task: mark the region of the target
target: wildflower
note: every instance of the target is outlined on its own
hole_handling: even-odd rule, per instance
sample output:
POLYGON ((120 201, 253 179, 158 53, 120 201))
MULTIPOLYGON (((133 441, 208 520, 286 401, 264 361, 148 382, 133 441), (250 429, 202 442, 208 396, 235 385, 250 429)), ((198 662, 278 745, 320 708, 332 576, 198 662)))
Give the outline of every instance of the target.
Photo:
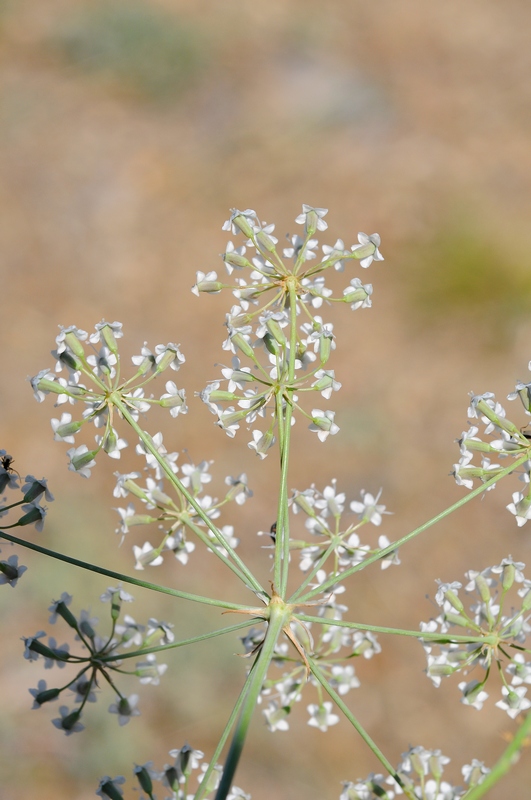
POLYGON ((112 779, 108 776, 105 776, 100 782, 96 794, 105 800, 106 797, 110 800, 120 800, 123 796, 123 792, 120 786, 125 783, 125 779, 122 775, 112 779))
POLYGON ((330 701, 326 701, 318 705, 316 704, 311 704, 307 707, 310 717, 308 723, 310 726, 317 727, 324 732, 331 726, 337 724, 339 721, 339 716, 333 713, 332 712, 332 704, 330 701))
POLYGON ((57 728, 63 731, 68 736, 74 733, 84 730, 84 726, 79 721, 82 712, 78 709, 72 712, 70 712, 67 706, 61 706, 59 709, 60 717, 53 719, 52 724, 57 728))
POLYGON ((380 235, 376 233, 370 235, 360 232, 358 235, 358 245, 353 245, 351 249, 354 252, 359 251, 355 254, 358 258, 363 254, 360 260, 360 265, 364 268, 369 267, 373 261, 383 261, 384 259, 378 249, 381 243, 380 235))
POLYGON ((127 697, 120 697, 117 702, 111 704, 108 709, 109 713, 116 714, 118 715, 118 721, 120 726, 127 724, 132 717, 135 716, 140 715, 140 710, 136 707, 138 702, 138 695, 134 694, 127 697))
POLYGON ((7 584, 14 588, 22 574, 27 570, 27 567, 22 565, 18 565, 18 555, 12 555, 5 561, 0 561, 0 585, 7 584))
POLYGON ((385 510, 386 506, 378 503, 382 491, 381 488, 375 498, 370 492, 361 491, 362 501, 351 501, 350 506, 351 510, 359 516, 362 521, 366 522, 370 522, 374 525, 379 526, 382 521, 382 515, 392 513, 385 510))

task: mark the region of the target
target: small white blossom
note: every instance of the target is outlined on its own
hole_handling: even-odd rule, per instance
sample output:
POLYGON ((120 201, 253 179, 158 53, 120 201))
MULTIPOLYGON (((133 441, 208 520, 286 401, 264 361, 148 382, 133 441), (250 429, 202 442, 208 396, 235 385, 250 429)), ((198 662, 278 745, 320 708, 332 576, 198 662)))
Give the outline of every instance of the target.
POLYGON ((319 728, 323 732, 327 731, 329 727, 338 723, 339 721, 339 715, 332 713, 333 704, 329 700, 319 704, 312 704, 308 705, 307 709, 310 715, 308 725, 319 728))

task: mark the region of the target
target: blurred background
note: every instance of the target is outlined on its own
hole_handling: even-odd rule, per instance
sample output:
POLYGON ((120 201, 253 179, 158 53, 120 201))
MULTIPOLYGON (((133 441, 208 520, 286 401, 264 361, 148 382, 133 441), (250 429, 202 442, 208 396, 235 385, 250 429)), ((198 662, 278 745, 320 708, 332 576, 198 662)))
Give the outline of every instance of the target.
MULTIPOLYGON (((356 243, 357 231, 380 232, 385 261, 359 276, 375 286, 371 311, 322 310, 335 323, 338 346, 331 366, 344 386, 335 403, 341 434, 321 445, 302 423, 294 429, 292 487, 325 486, 333 476, 349 499, 383 488, 382 500, 392 512, 381 531, 394 540, 463 496, 448 473, 459 456, 455 440, 466 427, 467 392, 494 391, 502 402, 518 378, 527 382, 531 350, 531 94, 530 5, 524 0, 447 0, 443 3, 285 0, 251 3, 238 0, 1 0, 0 9, 1 440, 19 472, 46 476, 55 495, 43 534, 25 531, 33 541, 132 575, 131 545, 150 537, 140 529, 119 548, 113 471, 137 468, 135 459, 118 464, 101 458, 89 481, 67 471, 66 446, 51 440, 52 400, 37 406, 26 378, 51 365, 58 323, 91 330, 102 318, 124 322, 123 355, 138 353, 143 343, 180 342, 187 359, 176 380, 188 393, 191 409, 187 418, 147 417, 151 433, 163 426, 168 450, 189 450, 179 460, 216 459, 214 495, 223 492, 223 476, 247 471, 255 496, 244 508, 228 508, 222 522, 231 523, 260 580, 270 579, 269 555, 256 531, 268 530, 275 517, 277 471, 274 456, 261 463, 247 447, 245 431, 229 441, 193 394, 218 375, 230 296, 190 296, 196 270, 220 269, 228 235, 220 229, 231 207, 256 209, 261 219, 277 223, 277 236, 301 230, 293 222, 303 203, 330 208, 324 243, 356 243)), ((140 688, 142 716, 121 729, 106 709, 114 698, 103 688, 99 703, 86 710, 87 731, 67 738, 50 725, 58 704, 32 711, 28 690, 45 677, 52 686, 67 682, 66 671, 44 673, 41 664, 23 661, 21 638, 44 628, 62 644, 65 632, 49 627, 47 606, 64 591, 74 594, 73 609, 87 608, 105 624, 109 609, 97 599, 110 582, 23 552, 19 559, 30 568, 16 589, 1 587, 1 800, 88 800, 104 774, 131 776, 131 765, 153 759, 159 768, 186 741, 210 755, 241 685, 246 667, 237 637, 168 654, 169 669, 160 686, 140 688)), ((491 697, 481 713, 460 704, 456 678, 436 690, 425 676, 424 652, 417 642, 387 639, 381 656, 356 666, 363 687, 348 694, 350 707, 394 764, 410 744, 439 749, 452 758, 447 779, 461 783, 460 767, 475 757, 493 764, 514 726, 494 705, 500 690, 493 675, 491 697)), ((497 563, 507 554, 529 562, 530 526, 519 529, 504 507, 519 484, 513 478, 403 548, 401 568, 368 568, 351 581, 347 594, 351 620, 415 629, 434 614, 435 579, 462 580, 463 572, 497 563)), ((342 783, 380 769, 344 720, 325 735, 305 723, 312 690, 292 714, 290 733, 270 734, 257 714, 236 781, 257 800, 334 800, 342 783)), ((208 557, 196 550, 187 568, 172 560, 142 574, 147 580, 242 601, 245 595, 208 557)), ((129 612, 141 623, 151 615, 173 622, 178 638, 232 622, 226 616, 138 591, 129 612)), ((531 777, 528 751, 512 774, 488 796, 523 798, 531 777)), ((527 421, 516 403, 511 415, 519 426, 527 421)), ((139 690, 135 678, 122 684, 128 695, 139 690)), ((14 552, 2 544, 2 559, 14 552)))

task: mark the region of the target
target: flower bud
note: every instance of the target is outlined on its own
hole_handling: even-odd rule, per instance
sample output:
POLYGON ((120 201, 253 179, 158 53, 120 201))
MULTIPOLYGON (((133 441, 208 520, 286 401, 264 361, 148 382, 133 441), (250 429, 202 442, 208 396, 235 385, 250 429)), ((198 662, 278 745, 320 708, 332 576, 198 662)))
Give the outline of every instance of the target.
MULTIPOLYGON (((113 780, 112 781, 110 778, 101 780, 100 786, 97 793, 102 797, 105 795, 111 800, 123 800, 123 793, 118 789, 113 780)), ((63 719, 63 728, 65 722, 63 719)))
POLYGON ((249 223, 247 216, 244 214, 239 214, 231 219, 232 224, 236 227, 245 235, 252 240, 254 236, 254 232, 252 227, 249 223))
POLYGON ((84 348, 81 342, 73 331, 71 331, 65 334, 64 340, 67 345, 73 354, 83 361, 84 361, 85 357, 85 353, 84 348))
POLYGON ((445 597, 452 606, 457 611, 461 614, 465 609, 463 604, 457 595, 451 590, 447 590, 444 595, 445 597))
POLYGON ((70 627, 78 631, 78 623, 75 617, 64 602, 60 601, 59 603, 55 604, 55 613, 61 616, 70 627))
POLYGON ((310 504, 304 494, 297 494, 294 498, 293 502, 303 510, 307 515, 311 517, 315 516, 315 512, 310 504))
POLYGON ((92 640, 97 636, 89 621, 85 619, 81 619, 79 626, 80 632, 87 637, 92 640))
POLYGON ((324 331, 320 337, 319 342, 319 354, 321 362, 323 365, 327 363, 331 353, 333 336, 324 331))
POLYGON ((152 795, 153 791, 153 783, 148 771, 145 766, 135 766, 134 771, 135 774, 142 790, 146 792, 148 795, 152 795))
POLYGON ((119 455, 118 438, 115 431, 112 427, 109 427, 106 432, 101 442, 101 445, 106 453, 112 456, 114 454, 119 455))
POLYGON ((456 672, 457 668, 449 664, 442 664, 434 663, 429 666, 427 671, 429 676, 438 677, 446 677, 451 675, 456 672))
POLYGON ((275 243, 271 237, 263 230, 259 230, 256 235, 256 239, 258 243, 261 247, 269 252, 275 252, 275 243))
POLYGON ((18 565, 18 556, 11 556, 8 561, 0 560, 0 573, 2 573, 2 577, 0 579, 0 584, 9 583, 12 587, 16 586, 17 581, 26 570, 26 566, 18 565))
POLYGON ((87 467, 92 465, 99 450, 83 450, 79 452, 83 446, 77 450, 79 451, 73 453, 71 459, 71 466, 75 471, 79 471, 87 467))
POLYGON ((504 591, 508 591, 510 589, 514 582, 516 570, 513 563, 503 564, 502 577, 502 587, 504 591))
POLYGON ((233 393, 228 391, 222 390, 213 390, 208 393, 208 398, 210 402, 223 401, 229 402, 238 400, 238 397, 233 393))
POLYGON ((62 384, 55 380, 45 377, 41 377, 37 379, 32 379, 32 385, 35 390, 41 391, 45 393, 54 393, 59 395, 65 393, 65 388, 62 384))
POLYGON ((248 443, 248 447, 255 450, 258 456, 262 459, 266 457, 268 449, 274 444, 275 438, 272 431, 270 430, 263 434, 256 430, 252 434, 254 440, 248 443))
POLYGON ((57 698, 60 694, 61 690, 58 688, 50 688, 37 693, 34 697, 35 702, 40 705, 53 700, 57 698))
POLYGON ((522 603, 522 610, 525 612, 531 610, 531 590, 530 590, 524 595, 522 603))
MULTIPOLYGON (((31 524, 40 523, 44 520, 45 514, 45 509, 38 505, 34 503, 29 503, 29 510, 16 522, 17 526, 23 526, 31 524)), ((27 508, 28 506, 23 507, 27 508)))
POLYGON ((209 281, 205 280, 203 281, 199 281, 194 287, 197 291, 193 293, 200 293, 200 292, 213 294, 218 293, 224 288, 224 284, 222 282, 213 280, 209 281))
POLYGON ((252 347, 247 340, 241 333, 236 333, 231 337, 231 341, 237 349, 238 349, 248 357, 254 360, 254 352, 252 347))
POLYGON ((247 258, 234 251, 226 251, 222 256, 223 260, 230 265, 239 268, 247 267, 252 269, 252 265, 247 258))
POLYGON ((78 420, 65 423, 57 426, 55 430, 55 439, 64 439, 72 436, 78 433, 83 425, 85 420, 78 420))
POLYGON ((159 374, 164 371, 177 360, 182 364, 185 360, 184 356, 180 352, 177 345, 168 344, 164 349, 161 358, 160 355, 157 359, 156 373, 159 374))
POLYGON ((372 242, 368 242, 368 243, 360 245, 356 245, 352 253, 351 257, 357 260, 363 260, 363 259, 373 255, 377 249, 376 245, 372 242))
POLYGON ((279 344, 276 340, 270 333, 266 332, 263 337, 263 341, 265 346, 269 353, 275 356, 279 355, 281 351, 281 348, 279 344))
POLYGON ((365 304, 365 305, 369 306, 372 301, 366 302, 368 298, 372 295, 373 288, 371 284, 362 285, 360 279, 354 279, 351 283, 350 287, 345 288, 343 291, 344 296, 342 301, 350 304, 354 310, 365 304))
POLYGON ((278 322, 274 318, 268 318, 266 323, 266 327, 271 335, 275 339, 277 343, 283 347, 286 345, 286 337, 281 327, 278 322))
POLYGON ((475 583, 480 595, 481 599, 485 604, 489 605, 491 601, 491 596, 489 588, 487 581, 484 576, 480 572, 475 578, 475 583))
POLYGON ((461 627, 465 628, 469 628, 470 622, 464 616, 450 613, 444 613, 444 619, 451 624, 461 627))
POLYGON ((475 701, 477 697, 484 689, 484 684, 479 682, 474 679, 467 684, 463 688, 463 695, 471 705, 475 701))
POLYGON ((57 360, 68 368, 74 371, 79 371, 82 367, 82 361, 80 360, 74 355, 68 351, 63 351, 57 355, 57 360))
POLYGON ((113 328, 108 324, 104 324, 100 329, 100 334, 102 339, 112 354, 117 355, 118 353, 118 347, 114 333, 113 328))

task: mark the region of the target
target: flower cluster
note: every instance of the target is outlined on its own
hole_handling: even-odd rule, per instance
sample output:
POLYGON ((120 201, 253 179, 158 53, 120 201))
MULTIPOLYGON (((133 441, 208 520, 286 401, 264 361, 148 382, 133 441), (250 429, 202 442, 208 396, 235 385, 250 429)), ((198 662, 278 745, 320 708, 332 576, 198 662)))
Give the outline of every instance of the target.
POLYGON ((65 593, 50 606, 50 623, 54 624, 59 617, 75 632, 75 640, 81 643, 82 654, 71 654, 68 644, 57 645, 56 639, 49 637, 47 645, 42 640, 46 635, 44 630, 24 639, 25 647, 24 657, 32 662, 43 657, 45 669, 75 665, 78 671, 74 677, 61 687, 48 688, 45 680, 39 680, 37 688, 29 690, 34 699, 33 709, 39 708, 45 703, 55 700, 67 691, 73 694, 72 702, 78 706, 71 710, 66 704, 59 707, 59 716, 53 720, 53 725, 68 735, 83 730, 84 726, 80 721, 86 702, 96 702, 100 678, 110 685, 116 696, 116 701, 109 706, 109 712, 117 715, 119 724, 124 725, 134 716, 139 715, 137 694, 126 696, 118 690, 111 673, 135 675, 141 683, 157 685, 166 669, 166 664, 157 664, 156 657, 151 650, 159 644, 170 644, 173 640, 172 625, 151 618, 146 625, 139 624, 127 613, 119 623, 122 603, 132 601, 133 597, 121 588, 108 588, 101 598, 102 602, 110 602, 111 630, 107 636, 101 637, 94 631, 98 621, 83 610, 77 617, 68 609, 73 597, 65 593), (142 657, 133 670, 124 668, 123 661, 132 657, 142 657), (134 646, 134 652, 126 652, 134 646))
POLYGON ((531 650, 524 645, 531 630, 529 619, 531 610, 531 580, 524 578, 524 564, 507 557, 498 565, 487 568, 480 572, 471 570, 466 573, 467 583, 464 590, 474 598, 468 612, 459 596, 460 582, 440 583, 435 599, 441 608, 441 615, 427 623, 421 623, 421 630, 428 634, 441 634, 440 639, 434 635, 422 639, 428 662, 427 674, 436 686, 440 685, 442 678, 459 672, 465 674, 479 666, 485 673, 481 680, 473 679, 459 683, 463 703, 480 710, 488 696, 485 686, 493 666, 500 677, 502 698, 495 704, 513 718, 531 706, 531 700, 526 696, 531 679, 531 661, 525 661, 531 650), (510 590, 514 603, 518 598, 518 606, 505 610, 510 590), (459 628, 463 635, 451 636, 459 628))
MULTIPOLYGON (((203 798, 210 798, 219 785, 222 769, 220 764, 211 765, 204 761, 204 753, 185 744, 182 748, 169 751, 172 761, 160 770, 155 769, 152 762, 135 766, 134 773, 139 785, 139 800, 155 800, 155 783, 160 783, 162 792, 171 792, 165 795, 164 800, 194 800, 193 779, 195 779, 201 788, 203 798)), ((104 800, 119 800, 123 797, 122 786, 125 782, 125 777, 121 776, 114 778, 105 775, 100 781, 96 794, 104 800)), ((227 800, 251 800, 251 795, 234 785, 227 796, 227 800)))
MULTIPOLYGON (((320 670, 335 691, 342 696, 361 684, 350 661, 360 656, 369 659, 382 651, 377 639, 371 632, 339 627, 334 622, 342 619, 348 607, 337 602, 336 595, 344 592, 344 587, 335 585, 333 593, 329 593, 326 601, 318 604, 319 622, 303 621, 293 617, 287 635, 290 641, 278 641, 273 660, 282 673, 279 677, 268 676, 261 689, 260 702, 268 703, 263 712, 268 728, 272 731, 285 731, 289 729, 288 717, 295 703, 300 702, 305 685, 310 684, 317 688, 318 702, 309 704, 307 710, 309 715, 308 724, 322 731, 339 722, 339 716, 332 711, 332 703, 323 699, 322 685, 311 675, 308 679, 309 668, 306 654, 319 665, 320 670), (318 626, 319 633, 315 635, 311 632, 318 626)), ((264 631, 253 627, 242 639, 246 656, 254 655, 261 646, 264 638, 264 631)))
MULTIPOLYGON (((377 549, 362 543, 357 532, 361 527, 369 522, 378 527, 381 523, 383 515, 391 513, 385 510, 385 505, 379 503, 381 491, 375 496, 368 492, 361 491, 361 500, 350 501, 349 510, 358 516, 358 521, 343 525, 342 518, 345 511, 346 497, 344 493, 337 491, 337 482, 335 478, 321 493, 314 485, 303 491, 294 491, 290 500, 290 505, 295 514, 301 513, 306 515, 305 527, 312 536, 312 541, 293 540, 290 545, 300 551, 300 569, 305 572, 312 570, 321 570, 328 558, 333 555, 333 564, 330 574, 339 575, 345 570, 363 561, 367 557, 390 545, 386 535, 379 535, 377 549)), ((398 554, 394 552, 384 557, 381 562, 381 566, 384 570, 392 564, 399 564, 398 554)))
POLYGON ((56 396, 56 406, 81 402, 86 406, 81 419, 74 420, 71 413, 64 411, 59 419, 52 419, 54 439, 74 444, 76 435, 88 424, 92 423, 103 432, 95 436, 96 447, 91 449, 84 443, 67 451, 70 459, 69 468, 88 478, 101 450, 117 460, 128 442, 121 438, 116 428, 116 417, 126 417, 134 422, 153 405, 169 408, 172 416, 187 412, 184 391, 177 388, 173 380, 166 383, 166 391, 157 399, 145 395, 146 386, 168 368, 177 371, 185 360, 177 344, 156 345, 154 353, 144 344, 139 354, 131 357, 137 372, 130 378, 122 380, 121 363, 117 340, 123 336, 121 323, 103 321, 95 326, 95 333, 91 334, 74 326, 62 328, 56 339, 57 348, 52 353, 56 360, 55 372, 45 369, 30 380, 36 399, 41 403, 48 393, 56 396), (85 345, 91 352, 87 355, 85 345))
POLYGON ((412 796, 421 800, 458 800, 470 789, 480 784, 489 772, 482 762, 474 759, 471 764, 463 766, 461 770, 466 787, 455 787, 443 778, 444 767, 451 761, 438 750, 429 750, 417 745, 404 753, 396 773, 401 782, 401 786, 393 776, 385 777, 380 774, 371 774, 367 779, 344 783, 340 800, 391 800, 404 794, 404 788, 412 796))
MULTIPOLYGON (((461 456, 458 463, 454 465, 452 473, 455 477, 457 484, 472 489, 474 479, 479 480, 484 483, 496 477, 505 468, 490 460, 509 457, 519 459, 522 471, 520 479, 525 485, 525 490, 513 493, 513 501, 506 507, 515 517, 518 526, 522 526, 531 516, 531 460, 529 456, 531 447, 530 434, 524 430, 527 426, 520 428, 506 417, 506 411, 490 391, 480 395, 471 394, 471 401, 468 411, 469 427, 458 440, 461 456), (472 463, 476 453, 480 454, 481 466, 472 463), (480 423, 484 426, 483 437, 491 437, 486 440, 478 435, 480 423)), ((525 384, 518 382, 515 387, 515 391, 508 395, 509 400, 520 398, 526 414, 531 417, 531 383, 525 384)), ((488 488, 494 488, 494 483, 488 488)))
POLYGON ((249 445, 263 459, 275 440, 275 432, 282 437, 281 411, 289 410, 290 425, 294 410, 310 421, 309 427, 322 441, 339 430, 332 411, 314 407, 309 413, 299 403, 298 394, 317 391, 327 401, 341 386, 332 370, 326 368, 331 352, 335 348, 333 325, 314 312, 326 303, 347 303, 353 310, 371 306, 372 286, 354 277, 337 298, 326 285, 324 274, 328 269, 342 271, 348 261, 357 260, 365 269, 374 261, 384 260, 379 251, 380 236, 359 233, 357 243, 348 250, 340 238, 333 246, 323 244, 321 261, 316 261, 318 241, 313 234, 327 229, 326 209, 303 205, 303 211, 295 220, 304 227, 304 236, 289 236, 289 245, 279 253, 273 225, 260 221, 254 210, 234 210, 222 229, 246 236, 246 244, 236 247, 230 240, 222 257, 230 277, 235 270, 246 273, 246 277, 236 277, 231 285, 220 281, 216 272, 198 272, 193 293, 216 293, 229 287, 237 301, 227 316, 228 336, 222 348, 233 354, 231 364, 222 369, 223 380, 212 381, 201 393, 201 398, 217 418, 217 424, 232 438, 243 421, 252 427, 259 418, 271 417, 264 429, 254 427, 249 445), (246 255, 248 247, 255 251, 246 255))
MULTIPOLYGON (((211 521, 219 518, 222 507, 232 500, 241 506, 251 494, 245 473, 235 477, 227 476, 225 483, 229 488, 221 501, 205 492, 213 478, 209 470, 212 462, 203 461, 197 465, 190 462, 180 466, 181 478, 178 486, 173 486, 172 497, 166 490, 163 474, 157 461, 141 445, 137 445, 137 452, 146 455, 147 464, 146 469, 152 473, 141 486, 139 473, 117 474, 117 482, 113 496, 120 498, 131 496, 140 501, 145 509, 142 513, 138 512, 133 502, 117 509, 121 519, 121 526, 116 530, 124 536, 135 526, 156 523, 162 532, 160 542, 154 547, 148 540, 141 546, 133 546, 136 569, 144 569, 145 565, 157 566, 162 563, 165 554, 172 553, 181 564, 186 564, 196 544, 187 537, 187 532, 192 534, 206 545, 208 550, 217 550, 223 557, 227 556, 226 543, 233 549, 239 544, 232 526, 224 525, 219 530, 219 539, 209 530, 204 531, 204 522, 198 514, 198 506, 211 521), (195 502, 195 507, 181 491, 179 485, 184 487, 195 502)), ((167 453, 163 445, 161 434, 157 434, 152 440, 175 475, 180 471, 176 463, 178 453, 167 453)))

